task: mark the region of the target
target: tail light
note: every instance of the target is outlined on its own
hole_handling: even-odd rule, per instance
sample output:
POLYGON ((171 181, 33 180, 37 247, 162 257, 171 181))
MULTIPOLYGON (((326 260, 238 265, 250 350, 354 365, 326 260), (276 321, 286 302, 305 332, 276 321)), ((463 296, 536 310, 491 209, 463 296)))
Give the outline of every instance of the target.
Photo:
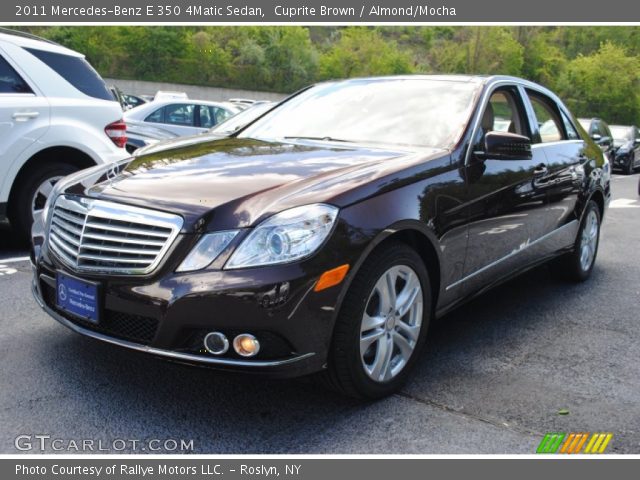
POLYGON ((119 120, 110 124, 105 127, 105 132, 107 136, 111 139, 116 146, 120 148, 124 148, 127 142, 126 129, 126 124, 123 120, 119 120))

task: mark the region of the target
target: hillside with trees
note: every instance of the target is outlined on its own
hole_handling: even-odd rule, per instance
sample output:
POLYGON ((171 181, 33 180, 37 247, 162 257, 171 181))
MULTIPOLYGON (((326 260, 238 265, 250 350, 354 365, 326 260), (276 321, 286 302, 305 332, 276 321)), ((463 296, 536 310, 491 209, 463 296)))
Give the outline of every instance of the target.
POLYGON ((160 81, 288 93, 318 80, 358 76, 415 73, 463 73, 516 75, 541 83, 558 93, 578 116, 599 116, 612 123, 640 123, 640 60, 640 27, 595 27, 474 26, 398 27, 260 26, 216 27, 63 26, 59 27, 20 27, 83 53, 104 77, 160 81))

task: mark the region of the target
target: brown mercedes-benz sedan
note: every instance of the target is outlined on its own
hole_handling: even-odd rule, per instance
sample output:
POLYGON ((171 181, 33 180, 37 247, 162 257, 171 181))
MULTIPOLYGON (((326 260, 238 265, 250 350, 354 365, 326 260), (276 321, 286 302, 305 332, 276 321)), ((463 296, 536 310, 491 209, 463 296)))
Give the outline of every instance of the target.
POLYGON ((529 81, 508 77, 408 76, 331 81, 303 90, 225 140, 199 136, 112 166, 86 170, 58 182, 41 217, 33 226, 34 295, 39 304, 57 321, 77 332, 113 344, 178 361, 289 377, 317 373, 328 385, 353 396, 375 398, 396 391, 408 375, 424 343, 430 321, 498 283, 550 259, 558 273, 580 282, 590 276, 597 253, 600 227, 610 196, 610 165, 555 94, 529 81))

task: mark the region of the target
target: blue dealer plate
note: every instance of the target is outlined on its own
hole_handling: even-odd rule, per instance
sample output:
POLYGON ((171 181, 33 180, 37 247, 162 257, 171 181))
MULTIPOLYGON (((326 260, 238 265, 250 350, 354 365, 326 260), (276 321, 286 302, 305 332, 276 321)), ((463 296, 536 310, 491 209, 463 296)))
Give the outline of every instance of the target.
POLYGON ((72 277, 57 271, 56 280, 56 303, 59 308, 78 317, 94 323, 99 323, 99 317, 98 284, 82 280, 72 277))

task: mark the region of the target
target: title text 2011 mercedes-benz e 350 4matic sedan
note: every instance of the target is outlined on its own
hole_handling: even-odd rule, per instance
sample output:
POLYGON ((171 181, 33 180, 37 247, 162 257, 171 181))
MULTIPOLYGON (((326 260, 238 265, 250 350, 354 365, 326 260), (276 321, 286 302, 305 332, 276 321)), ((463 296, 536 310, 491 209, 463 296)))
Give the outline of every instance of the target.
POLYGON ((230 138, 217 141, 201 136, 114 166, 83 171, 58 183, 41 218, 33 227, 34 297, 59 323, 87 336, 171 359, 227 369, 292 377, 318 372, 327 384, 355 397, 380 397, 396 390, 406 378, 424 342, 429 322, 480 292, 539 263, 553 259, 560 273, 579 281, 589 277, 597 254, 600 225, 610 196, 609 163, 557 97, 536 84, 510 77, 449 77, 411 76, 327 82, 301 91, 230 138))

